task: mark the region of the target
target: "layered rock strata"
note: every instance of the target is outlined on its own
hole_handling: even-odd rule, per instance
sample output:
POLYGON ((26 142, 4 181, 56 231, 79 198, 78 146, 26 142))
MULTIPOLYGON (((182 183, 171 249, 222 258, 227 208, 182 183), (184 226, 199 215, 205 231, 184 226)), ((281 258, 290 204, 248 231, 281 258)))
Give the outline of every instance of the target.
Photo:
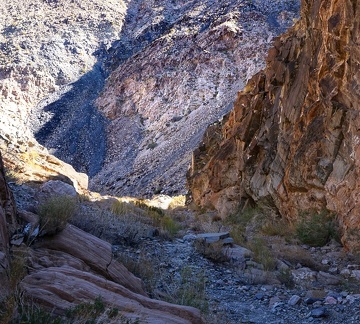
POLYGON ((284 35, 276 39, 268 55, 266 69, 255 75, 238 95, 232 111, 224 117, 223 121, 209 127, 199 148, 194 152, 192 169, 189 173, 188 182, 195 204, 217 208, 223 216, 248 199, 269 205, 290 221, 295 221, 301 211, 326 208, 336 214, 342 230, 342 241, 349 249, 359 249, 360 209, 360 184, 359 180, 360 162, 360 107, 360 5, 359 1, 302 0, 301 20, 284 35))

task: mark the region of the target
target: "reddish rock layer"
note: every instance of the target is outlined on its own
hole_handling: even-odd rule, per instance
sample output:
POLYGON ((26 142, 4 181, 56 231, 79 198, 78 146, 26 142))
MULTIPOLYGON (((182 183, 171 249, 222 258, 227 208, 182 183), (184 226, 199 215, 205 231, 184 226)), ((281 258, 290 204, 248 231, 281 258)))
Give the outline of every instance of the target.
POLYGON ((271 205, 289 220, 295 220, 300 210, 327 208, 336 213, 343 232, 342 240, 351 249, 359 249, 360 207, 360 183, 359 179, 360 165, 360 105, 360 2, 356 0, 302 0, 301 20, 286 34, 276 39, 273 48, 269 51, 266 69, 253 77, 243 92, 239 93, 234 108, 221 123, 211 126, 205 134, 202 145, 194 152, 192 169, 188 180, 193 199, 199 205, 215 207, 224 215, 247 199, 271 205))

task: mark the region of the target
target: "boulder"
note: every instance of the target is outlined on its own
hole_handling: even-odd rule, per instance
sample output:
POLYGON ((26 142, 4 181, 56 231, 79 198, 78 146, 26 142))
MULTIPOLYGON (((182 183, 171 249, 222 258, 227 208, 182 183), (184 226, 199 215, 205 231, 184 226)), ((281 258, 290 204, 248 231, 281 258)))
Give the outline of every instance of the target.
POLYGON ((87 233, 72 225, 68 224, 63 231, 54 236, 44 238, 35 244, 33 248, 45 248, 57 251, 62 251, 86 263, 90 268, 93 271, 100 274, 106 278, 120 284, 133 291, 140 294, 146 295, 142 287, 141 280, 133 275, 120 263, 113 259, 111 244, 104 241, 88 233, 87 233))
POLYGON ((57 196, 63 196, 76 197, 77 193, 74 187, 71 185, 62 181, 58 180, 50 180, 41 185, 38 192, 36 194, 36 198, 41 202, 45 201, 50 198, 57 196))
POLYGON ((200 312, 196 309, 191 307, 175 305, 161 301, 151 299, 143 295, 137 294, 116 283, 95 274, 66 266, 59 267, 51 267, 32 272, 21 282, 21 287, 24 292, 25 297, 33 299, 56 314, 62 315, 67 310, 82 302, 89 302, 93 301, 100 296, 106 305, 108 304, 119 309, 120 313, 128 319, 134 321, 138 320, 140 323, 159 324, 176 323, 180 324, 191 323, 195 324, 202 323, 200 312))
POLYGON ((65 311, 81 303, 90 303, 100 296, 105 304, 118 308, 120 313, 129 320, 138 320, 142 323, 202 323, 200 311, 194 308, 176 305, 148 298, 142 287, 142 282, 132 274, 120 263, 113 259, 110 244, 71 225, 67 225, 63 231, 52 237, 43 238, 33 245, 33 249, 28 250, 28 257, 29 273, 22 281, 20 286, 26 299, 35 300, 41 305, 56 314, 63 315, 65 311))

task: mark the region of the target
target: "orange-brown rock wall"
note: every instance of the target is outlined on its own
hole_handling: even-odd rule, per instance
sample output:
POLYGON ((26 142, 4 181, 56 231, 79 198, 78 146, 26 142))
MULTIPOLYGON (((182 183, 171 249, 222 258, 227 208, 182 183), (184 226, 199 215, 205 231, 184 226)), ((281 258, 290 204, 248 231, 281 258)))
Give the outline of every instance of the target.
POLYGON ((360 206, 358 202, 360 195, 359 166, 360 156, 360 46, 360 0, 302 0, 301 20, 284 35, 276 39, 267 59, 267 68, 253 77, 243 91, 239 93, 233 109, 219 125, 213 125, 205 134, 202 145, 194 152, 193 165, 188 181, 192 196, 196 204, 215 207, 224 215, 247 199, 269 204, 290 220, 294 220, 300 210, 327 208, 337 214, 343 233, 343 241, 349 248, 356 249, 360 224, 360 206))

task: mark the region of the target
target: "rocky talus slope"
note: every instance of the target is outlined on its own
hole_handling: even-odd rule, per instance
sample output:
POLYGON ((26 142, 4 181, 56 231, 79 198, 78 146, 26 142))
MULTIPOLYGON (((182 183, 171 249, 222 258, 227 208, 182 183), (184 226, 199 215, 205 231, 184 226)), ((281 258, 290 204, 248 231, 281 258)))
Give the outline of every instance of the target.
POLYGON ((128 6, 127 17, 119 40, 109 49, 105 64, 108 70, 113 71, 107 80, 104 90, 96 101, 98 107, 110 121, 107 127, 107 148, 104 167, 89 183, 96 191, 122 195, 150 196, 157 192, 172 194, 185 192, 185 175, 189 165, 192 151, 198 144, 207 125, 221 118, 230 108, 238 90, 242 88, 246 80, 263 66, 264 58, 274 36, 285 30, 297 16, 299 8, 298 2, 280 1, 247 1, 239 0, 217 1, 208 0, 204 1, 131 1, 128 6))
POLYGON ((248 200, 271 206, 288 220, 295 221, 303 210, 320 210, 325 208, 337 215, 342 233, 342 240, 347 248, 359 250, 359 196, 360 192, 359 171, 360 151, 359 147, 360 59, 359 45, 360 29, 360 4, 358 0, 327 1, 326 0, 302 1, 300 21, 288 32, 275 40, 273 48, 269 51, 266 69, 255 75, 238 96, 233 109, 222 121, 209 127, 199 148, 194 152, 192 169, 189 175, 189 185, 194 201, 199 205, 216 207, 223 215, 248 200))
MULTIPOLYGON (((63 126, 63 121, 57 117, 53 109, 42 109, 48 102, 44 99, 49 95, 60 96, 73 86, 65 86, 78 80, 80 76, 92 70, 102 52, 106 50, 116 38, 122 27, 126 10, 125 2, 116 0, 74 1, 67 0, 51 1, 34 0, 28 1, 0 1, 0 145, 6 165, 11 166, 27 180, 43 181, 48 176, 65 175, 71 168, 49 154, 57 147, 49 146, 50 151, 38 144, 33 135, 39 132, 42 125, 54 128, 63 126), (48 123, 55 118, 56 123, 48 123), (27 160, 31 163, 22 163, 27 160)), ((104 132, 103 119, 90 109, 93 115, 92 119, 83 117, 82 128, 90 129, 95 120, 97 131, 104 132)), ((94 136, 99 141, 91 147, 85 146, 91 158, 94 149, 98 157, 104 146, 105 141, 102 136, 94 136)), ((74 131, 71 141, 75 142, 79 136, 86 146, 86 137, 84 133, 74 131)), ((76 173, 73 169, 70 177, 74 183, 78 183, 76 173)), ((82 164, 85 159, 73 154, 82 164)), ((40 143, 45 144, 43 138, 39 136, 40 143)), ((100 81, 105 77, 98 73, 100 81)), ((76 104, 70 109, 76 112, 76 104)), ((66 162, 73 162, 69 157, 66 162)), ((95 68, 93 74, 100 69, 95 68)))

